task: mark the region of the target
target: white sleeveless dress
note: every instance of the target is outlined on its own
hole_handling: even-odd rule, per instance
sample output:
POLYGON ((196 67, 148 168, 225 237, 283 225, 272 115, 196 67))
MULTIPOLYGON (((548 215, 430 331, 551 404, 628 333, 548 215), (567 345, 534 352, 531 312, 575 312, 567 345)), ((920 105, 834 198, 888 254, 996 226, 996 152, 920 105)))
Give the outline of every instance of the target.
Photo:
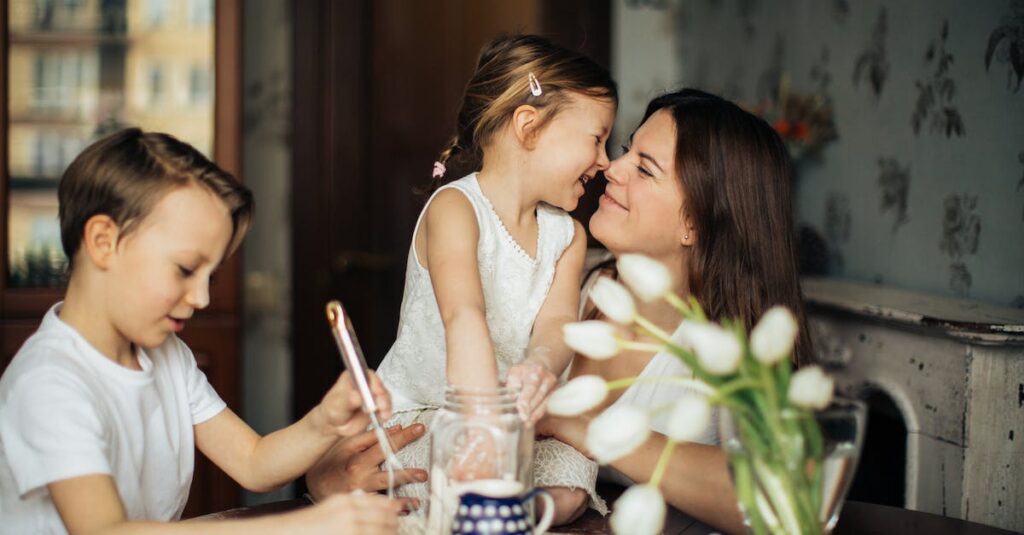
MULTIPOLYGON (((535 258, 531 258, 514 240, 483 193, 475 173, 443 186, 428 201, 417 221, 408 257, 404 292, 396 341, 376 371, 392 395, 395 415, 386 425, 424 423, 428 426, 443 401, 443 390, 446 383, 446 351, 445 332, 429 274, 417 257, 415 248, 416 234, 429 204, 442 189, 455 189, 464 194, 473 207, 479 229, 477 255, 487 323, 495 354, 500 379, 504 380, 510 367, 523 361, 538 311, 545 300, 554 277, 555 265, 572 240, 575 228, 572 218, 560 209, 542 203, 537 208, 538 238, 535 258)), ((595 490, 598 466, 569 445, 548 439, 536 442, 534 474, 536 486, 582 488, 590 494, 592 506, 604 515, 608 509, 595 490)), ((397 452, 400 461, 407 467, 429 468, 429 441, 425 436, 397 452)), ((398 494, 426 500, 427 484, 415 483, 401 487, 398 494)))

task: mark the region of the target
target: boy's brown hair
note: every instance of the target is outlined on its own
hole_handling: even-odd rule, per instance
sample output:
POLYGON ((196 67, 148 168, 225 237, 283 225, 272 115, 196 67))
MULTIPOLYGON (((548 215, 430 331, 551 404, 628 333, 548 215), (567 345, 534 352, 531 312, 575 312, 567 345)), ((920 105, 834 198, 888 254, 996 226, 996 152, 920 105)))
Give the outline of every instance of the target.
POLYGON ((106 214, 119 226, 121 238, 129 233, 145 218, 164 195, 174 189, 194 184, 203 187, 222 200, 229 209, 233 228, 227 254, 236 250, 252 221, 253 201, 252 192, 231 175, 221 169, 192 146, 164 133, 144 132, 138 128, 127 128, 96 141, 79 154, 63 174, 58 187, 59 213, 62 246, 69 261, 69 271, 81 245, 86 222, 95 215, 106 214))

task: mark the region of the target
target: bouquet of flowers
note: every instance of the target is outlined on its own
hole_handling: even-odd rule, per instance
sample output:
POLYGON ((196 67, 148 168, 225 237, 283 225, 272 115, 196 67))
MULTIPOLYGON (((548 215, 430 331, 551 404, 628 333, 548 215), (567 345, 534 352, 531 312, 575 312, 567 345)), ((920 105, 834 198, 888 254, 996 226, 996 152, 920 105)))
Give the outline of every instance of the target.
MULTIPOLYGON (((726 448, 740 507, 753 533, 822 534, 823 485, 828 486, 822 433, 814 414, 832 401, 833 381, 814 365, 793 372, 790 359, 799 327, 791 311, 779 306, 767 311, 748 336, 741 321, 710 322, 695 299, 684 300, 672 292, 669 271, 658 262, 642 255, 622 255, 617 263, 619 276, 638 298, 646 302, 664 298, 683 318, 675 338, 638 314, 635 302, 626 287, 606 276, 598 280, 590 295, 598 309, 618 327, 600 320, 585 321, 566 325, 563 334, 569 347, 592 359, 612 359, 621 349, 668 351, 680 359, 692 372, 692 377, 630 378, 608 382, 596 375, 575 378, 550 396, 547 412, 561 416, 576 416, 597 407, 610 391, 642 381, 672 382, 698 389, 706 396, 682 396, 669 408, 668 442, 649 482, 628 489, 615 505, 611 523, 615 532, 637 535, 661 533, 666 509, 659 489, 671 452, 677 443, 694 439, 710 424, 712 404, 726 408, 737 430, 736 437, 743 448, 726 448), (654 339, 657 343, 637 341, 621 334, 626 327, 654 339)), ((585 445, 602 465, 615 461, 645 442, 649 433, 650 412, 634 406, 613 406, 590 422, 585 445)))
POLYGON ((786 145, 791 157, 795 161, 806 155, 817 155, 825 145, 838 137, 831 104, 826 98, 814 93, 798 93, 789 91, 788 81, 784 77, 780 83, 776 99, 751 107, 750 111, 766 120, 778 133, 786 145))

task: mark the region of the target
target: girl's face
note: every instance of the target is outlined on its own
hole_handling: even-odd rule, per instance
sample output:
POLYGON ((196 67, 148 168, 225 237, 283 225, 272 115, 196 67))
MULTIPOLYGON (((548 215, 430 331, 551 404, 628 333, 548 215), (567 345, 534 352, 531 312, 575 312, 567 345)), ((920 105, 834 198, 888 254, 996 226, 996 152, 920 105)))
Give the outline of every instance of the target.
POLYGON ((195 311, 205 308, 209 303, 209 285, 212 272, 219 266, 232 235, 232 223, 229 211, 223 201, 204 188, 193 185, 174 189, 164 196, 133 232, 122 238, 109 265, 110 285, 109 300, 106 304, 109 320, 121 341, 144 347, 160 346, 171 333, 179 332, 195 311))
POLYGON ((667 110, 660 110, 652 115, 632 136, 632 142, 626 153, 612 162, 605 173, 608 182, 605 192, 600 199, 599 208, 590 220, 589 227, 594 237, 616 255, 623 253, 643 253, 657 259, 668 260, 682 251, 682 246, 692 238, 686 228, 682 211, 684 196, 675 165, 676 129, 674 119, 667 110))
POLYGON ((584 192, 584 183, 594 178, 597 172, 607 169, 609 162, 605 146, 613 124, 615 112, 615 104, 612 100, 595 98, 576 94, 569 94, 570 102, 557 113, 544 127, 536 138, 530 168, 536 170, 542 201, 568 211, 574 210, 584 192))

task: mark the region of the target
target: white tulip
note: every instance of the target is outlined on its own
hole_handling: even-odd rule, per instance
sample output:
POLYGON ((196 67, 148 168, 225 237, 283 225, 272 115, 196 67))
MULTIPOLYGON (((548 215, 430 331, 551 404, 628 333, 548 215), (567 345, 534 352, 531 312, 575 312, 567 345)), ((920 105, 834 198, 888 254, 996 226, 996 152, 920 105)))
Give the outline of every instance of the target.
POLYGON ((654 535, 661 534, 664 526, 666 511, 665 501, 658 489, 648 484, 633 486, 626 490, 619 499, 615 502, 610 521, 613 532, 620 535, 654 535))
POLYGON ((742 354, 742 346, 734 334, 715 324, 684 321, 680 326, 679 331, 685 344, 693 350, 702 368, 710 374, 720 376, 732 373, 738 368, 742 354))
POLYGON ((607 277, 600 277, 590 292, 590 297, 599 310, 610 319, 621 324, 629 324, 633 322, 637 314, 635 303, 628 290, 621 284, 607 277))
POLYGON ((670 290, 672 281, 669 271, 664 264, 649 257, 638 254, 622 254, 617 261, 617 269, 620 277, 643 302, 650 302, 663 296, 670 290))
POLYGON ((618 354, 620 347, 615 334, 615 328, 606 322, 597 320, 582 321, 563 325, 563 337, 565 342, 571 349, 592 359, 599 360, 605 360, 618 354))
POLYGON ((794 405, 805 408, 819 410, 827 407, 833 397, 834 382, 832 378, 824 374, 823 370, 818 366, 806 366, 792 375, 788 391, 788 399, 794 405))
POLYGON ((755 358, 765 364, 773 364, 791 355, 798 332, 797 320, 787 307, 780 306, 774 306, 765 313, 751 332, 750 343, 751 349, 755 358))
POLYGON ((679 442, 692 441, 704 434, 709 424, 711 417, 711 408, 708 402, 703 396, 691 395, 682 398, 675 402, 668 417, 667 435, 673 440, 679 442))
POLYGON ((598 375, 582 375, 570 381, 553 392, 547 400, 547 413, 557 416, 574 416, 579 415, 597 406, 606 398, 608 390, 606 381, 598 375))
POLYGON ((586 447, 600 464, 607 464, 629 454, 646 440, 650 432, 648 413, 636 407, 625 405, 613 406, 592 420, 588 428, 586 439, 586 447))

